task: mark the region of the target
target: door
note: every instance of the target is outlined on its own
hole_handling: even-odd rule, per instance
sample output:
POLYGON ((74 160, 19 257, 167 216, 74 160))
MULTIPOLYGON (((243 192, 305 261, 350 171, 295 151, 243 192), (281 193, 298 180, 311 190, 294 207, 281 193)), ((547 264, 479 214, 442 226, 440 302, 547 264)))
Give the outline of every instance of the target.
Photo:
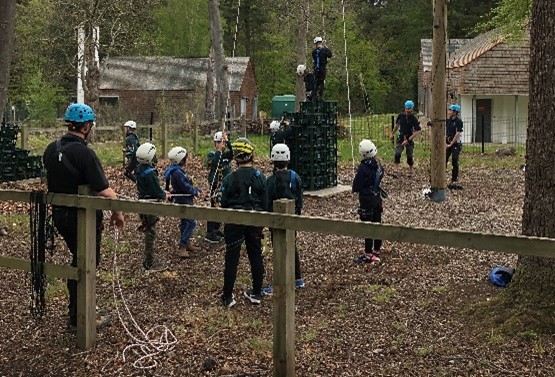
POLYGON ((475 136, 475 142, 491 142, 491 111, 492 99, 476 99, 476 124, 477 124, 475 136))

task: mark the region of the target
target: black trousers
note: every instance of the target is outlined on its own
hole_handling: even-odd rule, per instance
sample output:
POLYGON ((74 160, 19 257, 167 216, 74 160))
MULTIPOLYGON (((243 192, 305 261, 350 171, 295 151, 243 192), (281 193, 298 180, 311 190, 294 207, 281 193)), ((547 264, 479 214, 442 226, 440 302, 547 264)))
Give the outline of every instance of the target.
MULTIPOLYGON (((360 199, 359 202, 361 211, 360 212, 360 220, 369 222, 382 223, 382 215, 383 209, 382 205, 382 201, 381 196, 377 195, 373 197, 366 199, 360 199)), ((382 244, 382 240, 377 239, 365 238, 365 253, 369 254, 375 252, 379 252, 381 248, 382 244)))
POLYGON ((323 96, 325 80, 327 71, 326 67, 322 67, 319 69, 315 69, 314 71, 315 83, 315 88, 313 93, 312 94, 312 98, 315 100, 319 101, 323 100, 323 96))
MULTIPOLYGON (((53 221, 56 228, 59 233, 64 239, 72 255, 72 259, 71 266, 77 267, 77 211, 75 208, 61 207, 55 207, 53 210, 53 221)), ((77 281, 68 279, 67 284, 69 295, 69 302, 68 307, 70 322, 71 325, 77 325, 77 281)), ((100 260, 100 251, 102 228, 102 211, 96 211, 96 266, 98 267, 100 260)))
POLYGON ((459 170, 459 157, 462 147, 462 143, 456 143, 451 147, 446 149, 446 165, 451 155, 452 157, 452 174, 451 181, 455 182, 456 181, 458 180, 459 170))
POLYGON ((236 279, 242 243, 245 242, 247 253, 251 268, 253 294, 261 294, 261 292, 264 276, 264 267, 262 253, 262 227, 258 227, 233 224, 225 224, 224 229, 226 248, 225 259, 223 297, 231 297, 236 279))

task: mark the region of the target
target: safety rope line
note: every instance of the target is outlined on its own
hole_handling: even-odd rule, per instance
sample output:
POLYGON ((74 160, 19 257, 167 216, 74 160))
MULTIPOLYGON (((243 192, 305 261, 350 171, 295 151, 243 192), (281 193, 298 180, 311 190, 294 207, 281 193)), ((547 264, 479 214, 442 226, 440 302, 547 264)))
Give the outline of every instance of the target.
POLYGON ((349 70, 348 65, 347 44, 346 31, 345 8, 345 2, 346 1, 342 0, 342 14, 343 26, 344 46, 345 68, 346 76, 347 92, 348 106, 349 126, 350 142, 351 146, 352 162, 352 166, 353 170, 355 169, 354 146, 352 126, 352 119, 351 102, 350 89, 349 70))
POLYGON ((113 256, 113 275, 112 284, 113 300, 119 320, 125 331, 133 343, 125 347, 122 353, 122 358, 125 363, 127 358, 127 353, 132 352, 137 359, 131 364, 137 369, 146 370, 150 370, 159 366, 158 358, 162 353, 171 352, 175 347, 178 342, 177 338, 167 326, 163 325, 156 325, 145 332, 137 322, 133 316, 127 304, 120 281, 120 271, 118 267, 117 259, 119 240, 119 230, 114 226, 114 236, 115 246, 113 256), (128 328, 124 319, 125 314, 131 323, 134 331, 139 333, 139 336, 134 335, 132 331, 128 328), (121 301, 122 311, 118 302, 121 301), (125 311, 122 315, 123 310, 125 311))

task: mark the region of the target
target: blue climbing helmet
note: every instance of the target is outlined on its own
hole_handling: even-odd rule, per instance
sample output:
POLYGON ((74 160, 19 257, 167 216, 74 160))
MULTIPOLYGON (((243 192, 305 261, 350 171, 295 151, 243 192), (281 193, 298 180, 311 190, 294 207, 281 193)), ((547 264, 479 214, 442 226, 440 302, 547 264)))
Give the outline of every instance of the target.
POLYGON ((413 109, 414 107, 414 102, 411 100, 407 100, 404 105, 405 108, 408 109, 413 109))
POLYGON ((89 106, 85 104, 75 103, 69 105, 65 112, 64 121, 69 122, 82 123, 95 120, 95 115, 93 109, 89 106))
POLYGON ((450 105, 448 109, 453 111, 457 111, 455 112, 460 113, 461 108, 460 105, 456 104, 451 104, 453 105, 450 105))

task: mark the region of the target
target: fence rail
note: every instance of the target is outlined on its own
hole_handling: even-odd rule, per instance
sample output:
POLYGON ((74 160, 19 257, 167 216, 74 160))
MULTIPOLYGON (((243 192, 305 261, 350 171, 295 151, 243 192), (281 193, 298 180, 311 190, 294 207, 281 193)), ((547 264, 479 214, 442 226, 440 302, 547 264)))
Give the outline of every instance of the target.
MULTIPOLYGON (((295 291, 293 286, 294 276, 294 231, 304 231, 367 238, 376 238, 394 241, 495 251, 542 257, 555 257, 555 239, 538 237, 512 236, 465 231, 415 228, 403 226, 293 215, 293 200, 276 201, 274 207, 277 212, 272 213, 204 207, 104 198, 86 195, 48 194, 43 197, 46 204, 78 207, 78 268, 48 264, 44 264, 46 274, 78 280, 78 312, 77 343, 80 348, 88 349, 94 346, 96 338, 95 315, 96 294, 95 241, 95 213, 96 209, 148 214, 169 217, 186 218, 274 228, 274 308, 280 308, 274 311, 274 341, 273 362, 274 376, 294 376, 294 313, 295 291)), ((0 190, 0 201, 30 202, 32 194, 28 191, 0 190)), ((30 261, 0 255, 0 266, 30 271, 30 261)))

